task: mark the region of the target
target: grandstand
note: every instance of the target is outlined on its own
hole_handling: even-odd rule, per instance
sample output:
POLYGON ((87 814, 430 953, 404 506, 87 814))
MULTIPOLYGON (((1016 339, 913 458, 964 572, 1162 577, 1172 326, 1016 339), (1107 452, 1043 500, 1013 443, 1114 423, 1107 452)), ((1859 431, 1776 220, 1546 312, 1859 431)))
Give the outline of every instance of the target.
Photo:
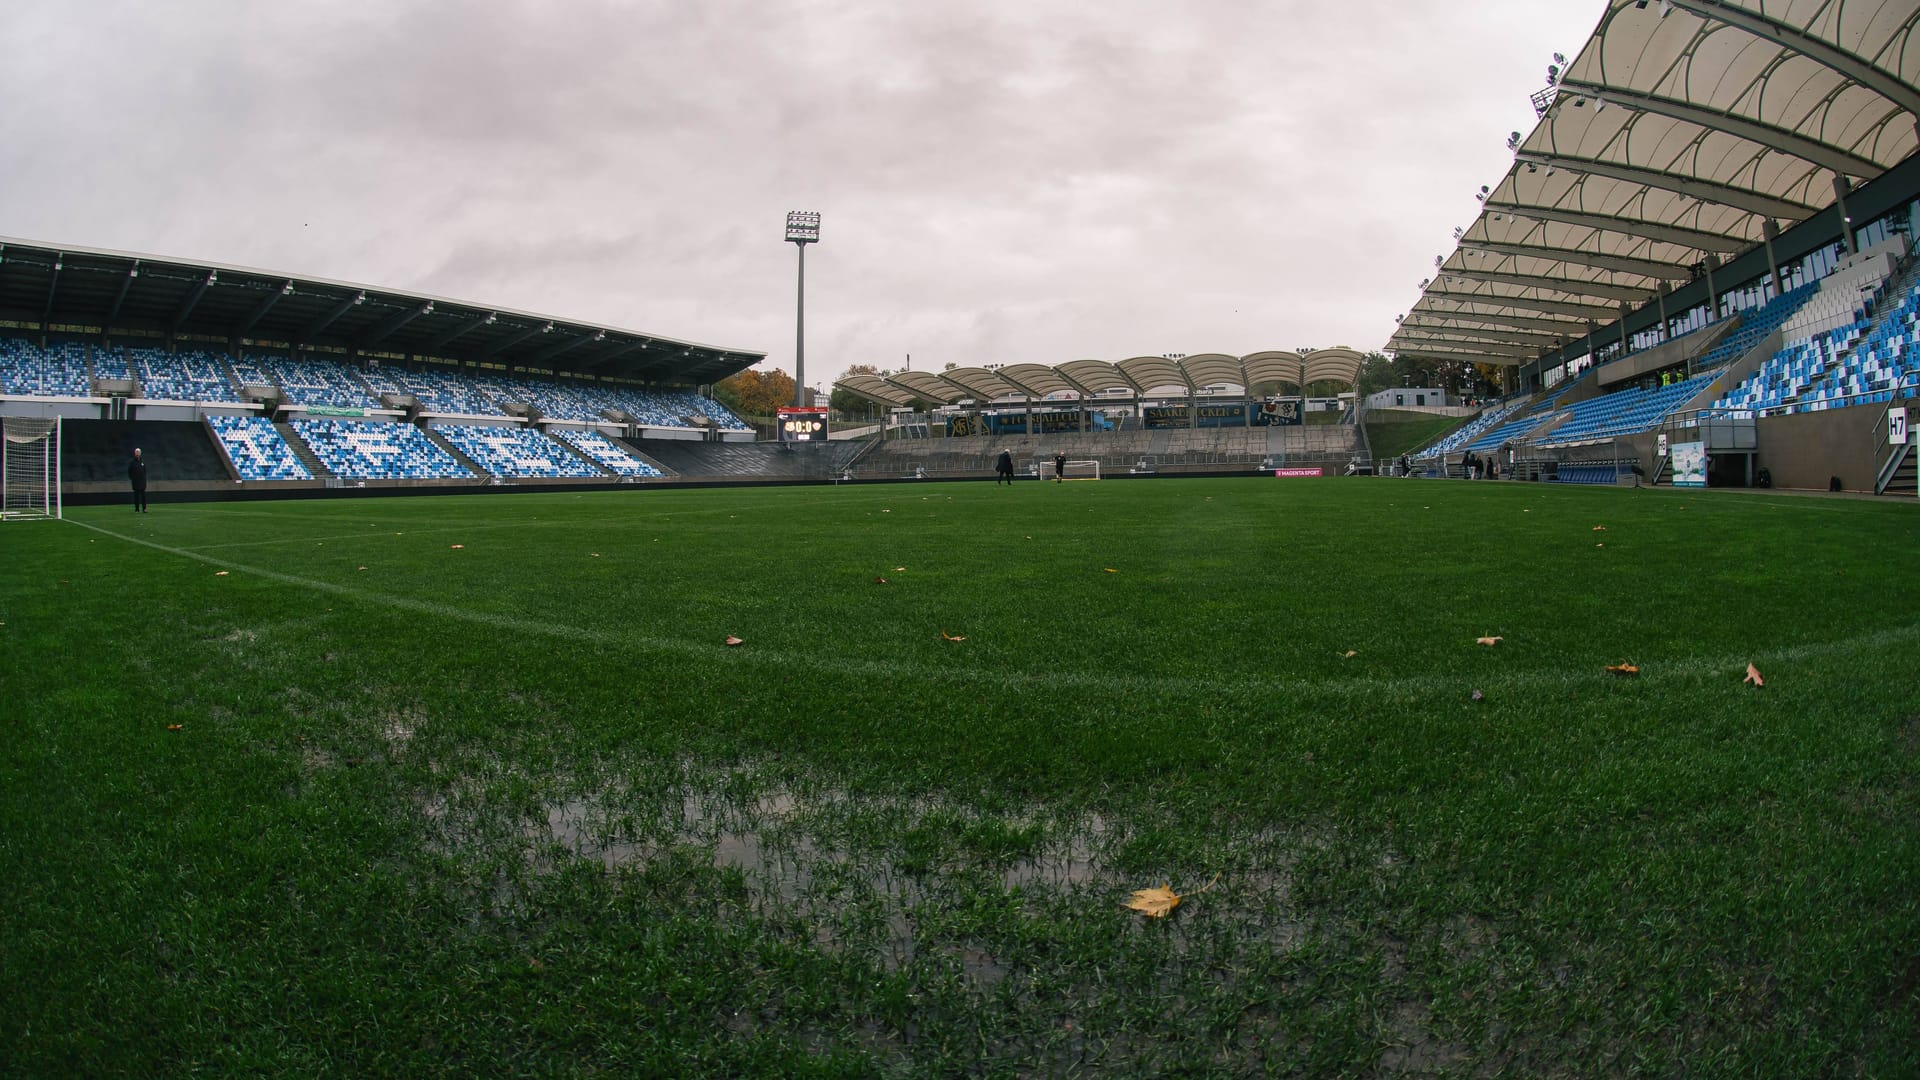
POLYGON ((606 475, 604 471, 567 447, 537 430, 522 427, 454 424, 439 424, 430 429, 489 474, 502 479, 594 479, 606 475))
POLYGON ((263 417, 252 415, 213 414, 206 417, 206 421, 234 470, 235 478, 240 481, 286 481, 315 479, 273 424, 263 417))
POLYGON ((472 471, 427 438, 422 429, 404 424, 317 419, 293 420, 292 429, 332 475, 349 480, 384 480, 405 481, 475 479, 472 471))

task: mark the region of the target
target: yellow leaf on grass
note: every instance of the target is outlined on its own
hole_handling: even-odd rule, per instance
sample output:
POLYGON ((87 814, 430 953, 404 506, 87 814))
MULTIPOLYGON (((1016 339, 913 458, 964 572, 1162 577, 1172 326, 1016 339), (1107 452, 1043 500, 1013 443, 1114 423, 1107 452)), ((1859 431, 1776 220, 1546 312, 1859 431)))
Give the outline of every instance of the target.
POLYGON ((178 731, 182 730, 183 725, 178 723, 167 724, 167 731, 178 731))
POLYGON ((1592 531, 1607 531, 1607 527, 1603 525, 1597 525, 1593 527, 1592 531))
POLYGON ((1608 673, 1620 676, 1637 676, 1640 672, 1639 666, 1629 663, 1622 663, 1615 665, 1609 665, 1604 668, 1608 673))
POLYGON ((1757 687, 1764 686, 1764 680, 1757 668, 1754 664, 1748 663, 1746 674, 1742 683, 1749 683, 1757 687))
POLYGON ((464 548, 464 544, 456 544, 458 543, 450 545, 450 548, 454 550, 459 550, 464 548))
POLYGON ((1112 574, 1117 574, 1119 571, 1115 568, 1108 567, 1104 568, 1104 572, 1112 574))
POLYGON ((1352 658, 1358 655, 1356 650, 1347 650, 1342 654, 1344 658, 1352 658))
POLYGON ((908 568, 904 566, 897 566, 893 568, 893 572, 902 572, 908 568))
POLYGON ((1476 638, 1476 643, 1480 645, 1492 647, 1500 643, 1504 638, 1500 636, 1482 636, 1476 638))
POLYGON ((229 572, 224 570, 215 572, 215 576, 229 576, 229 572))
POLYGON ((966 640, 965 635, 952 635, 943 629, 941 631, 941 635, 944 640, 951 641, 962 641, 966 640))
POLYGON ((1184 896, 1171 889, 1170 881, 1162 886, 1134 891, 1124 906, 1152 918, 1163 918, 1178 906, 1183 899, 1204 893, 1214 887, 1220 877, 1217 873, 1207 885, 1184 896))

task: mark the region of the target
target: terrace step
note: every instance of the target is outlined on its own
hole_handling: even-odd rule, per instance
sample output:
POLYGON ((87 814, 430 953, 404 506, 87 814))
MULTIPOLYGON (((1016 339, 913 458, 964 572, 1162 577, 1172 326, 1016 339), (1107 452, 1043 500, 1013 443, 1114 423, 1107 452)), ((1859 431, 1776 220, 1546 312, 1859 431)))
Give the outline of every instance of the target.
POLYGON ((277 430, 296 456, 315 479, 332 479, 336 474, 325 466, 311 448, 298 434, 291 424, 286 422, 276 422, 272 425, 277 430))
POLYGON ((419 429, 431 443, 450 455, 455 461, 478 477, 494 480, 499 479, 430 426, 425 424, 419 424, 419 429))

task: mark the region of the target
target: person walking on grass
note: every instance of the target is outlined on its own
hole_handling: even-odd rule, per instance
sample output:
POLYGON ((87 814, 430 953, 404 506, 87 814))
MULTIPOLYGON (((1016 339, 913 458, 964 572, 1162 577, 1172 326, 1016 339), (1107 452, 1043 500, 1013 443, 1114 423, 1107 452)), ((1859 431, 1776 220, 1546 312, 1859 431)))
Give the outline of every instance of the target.
POLYGON ((1064 470, 1066 463, 1066 457, 1063 451, 1055 454, 1053 462, 1056 483, 1063 483, 1064 470))
POLYGON ((133 495, 135 513, 147 513, 147 466, 142 457, 142 449, 135 447, 127 471, 133 495))
POLYGON ((996 463, 996 486, 1003 482, 1010 486, 1013 482, 1014 474, 1014 466, 1009 448, 1004 448, 998 456, 996 463))

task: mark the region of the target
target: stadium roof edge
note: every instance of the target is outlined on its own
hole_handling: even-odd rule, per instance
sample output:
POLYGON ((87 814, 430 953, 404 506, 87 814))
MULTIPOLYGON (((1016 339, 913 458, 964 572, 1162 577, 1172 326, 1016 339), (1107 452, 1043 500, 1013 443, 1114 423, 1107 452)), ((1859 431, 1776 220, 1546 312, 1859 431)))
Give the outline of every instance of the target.
POLYGON ((162 333, 168 340, 183 335, 286 341, 299 346, 362 352, 407 353, 449 360, 543 367, 566 373, 659 382, 710 383, 766 359, 763 352, 714 345, 603 324, 417 292, 224 263, 0 236, 0 318, 30 324, 99 326, 106 334, 162 333))

